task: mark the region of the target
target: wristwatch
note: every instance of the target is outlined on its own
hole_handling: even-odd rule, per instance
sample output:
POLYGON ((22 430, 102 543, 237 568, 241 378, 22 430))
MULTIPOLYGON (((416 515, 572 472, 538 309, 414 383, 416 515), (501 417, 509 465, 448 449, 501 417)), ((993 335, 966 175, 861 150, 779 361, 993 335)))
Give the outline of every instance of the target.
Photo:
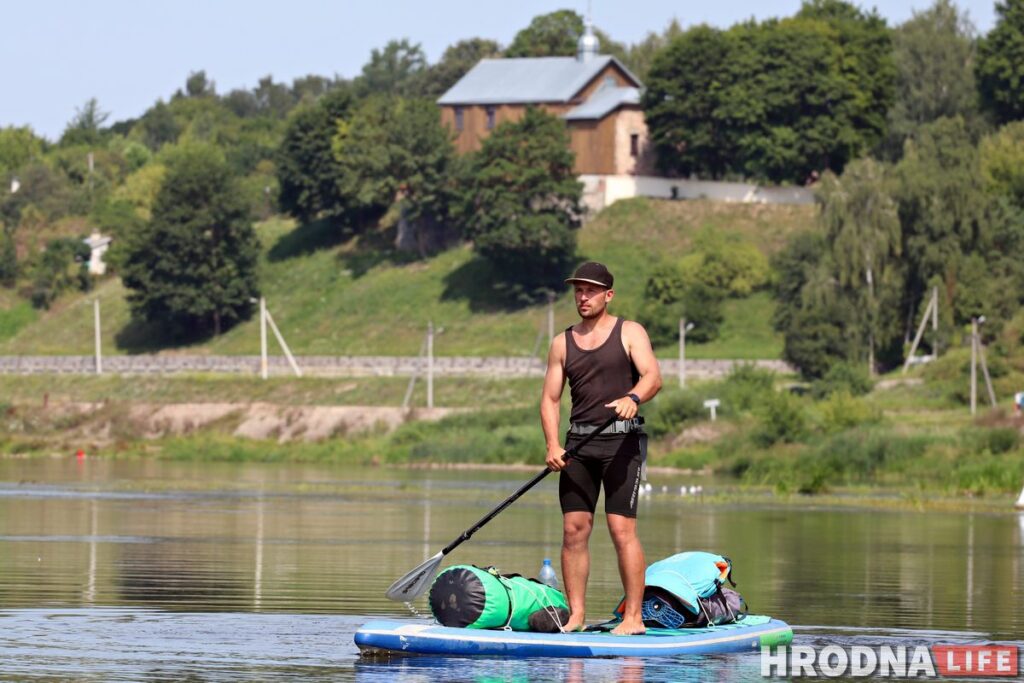
POLYGON ((626 396, 632 400, 638 405, 642 402, 640 398, 637 394, 633 393, 628 393, 626 396))

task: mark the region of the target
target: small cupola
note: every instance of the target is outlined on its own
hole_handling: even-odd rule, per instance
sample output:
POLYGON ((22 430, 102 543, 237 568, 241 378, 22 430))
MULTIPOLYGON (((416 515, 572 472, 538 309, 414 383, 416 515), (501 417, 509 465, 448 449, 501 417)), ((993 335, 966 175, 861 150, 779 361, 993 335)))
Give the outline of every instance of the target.
POLYGON ((585 20, 584 27, 584 31, 578 40, 577 53, 577 60, 580 62, 587 62, 594 58, 598 55, 598 38, 594 35, 592 22, 589 17, 585 20))

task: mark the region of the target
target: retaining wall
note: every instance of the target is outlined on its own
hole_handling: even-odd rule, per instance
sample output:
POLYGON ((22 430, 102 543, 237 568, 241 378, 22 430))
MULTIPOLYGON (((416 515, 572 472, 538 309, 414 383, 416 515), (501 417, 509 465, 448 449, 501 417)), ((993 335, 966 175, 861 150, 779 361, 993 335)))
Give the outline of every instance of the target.
MULTIPOLYGON (((258 356, 131 355, 103 357, 103 374, 127 375, 207 373, 254 375, 259 374, 260 360, 258 356)), ((426 362, 425 358, 393 356, 302 356, 295 359, 305 375, 336 377, 408 377, 414 374, 426 375, 426 362)), ((517 357, 434 357, 433 365, 435 377, 542 377, 546 366, 539 358, 517 357)), ((0 374, 32 375, 39 374, 95 374, 95 362, 93 356, 0 356, 0 374)), ((710 378, 724 376, 736 364, 751 363, 759 367, 782 373, 794 372, 792 368, 782 361, 701 360, 694 359, 686 362, 687 377, 710 378)), ((268 363, 270 375, 288 376, 292 372, 284 356, 271 356, 268 363)), ((667 382, 678 376, 678 360, 660 360, 662 374, 667 382)))
POLYGON ((579 177, 584 186, 584 202, 590 210, 598 211, 622 199, 640 196, 668 199, 703 199, 722 202, 776 204, 814 204, 814 194, 811 188, 790 186, 764 186, 748 183, 625 175, 584 175, 579 177))

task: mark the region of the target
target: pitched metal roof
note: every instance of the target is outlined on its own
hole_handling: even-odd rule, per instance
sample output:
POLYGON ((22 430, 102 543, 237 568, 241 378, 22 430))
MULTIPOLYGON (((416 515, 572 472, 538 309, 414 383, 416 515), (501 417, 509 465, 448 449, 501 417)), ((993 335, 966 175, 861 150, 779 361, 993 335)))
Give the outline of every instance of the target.
POLYGON ((514 104, 567 102, 608 65, 613 63, 635 83, 640 86, 639 80, 615 58, 610 56, 600 56, 586 61, 579 61, 574 57, 558 57, 491 59, 483 59, 467 73, 448 91, 437 100, 440 105, 471 104, 514 104))
POLYGON ((585 120, 600 119, 624 104, 638 105, 640 101, 640 89, 633 87, 615 87, 607 86, 598 90, 586 101, 564 114, 562 118, 566 120, 585 120))

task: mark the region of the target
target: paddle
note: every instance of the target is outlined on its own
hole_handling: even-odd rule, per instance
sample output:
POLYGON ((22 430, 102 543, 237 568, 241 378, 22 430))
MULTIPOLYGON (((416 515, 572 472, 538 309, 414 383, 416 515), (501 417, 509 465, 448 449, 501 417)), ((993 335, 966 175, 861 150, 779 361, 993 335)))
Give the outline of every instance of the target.
MULTIPOLYGON (((436 570, 445 556, 465 541, 469 540, 472 535, 490 521, 553 471, 547 467, 525 484, 447 546, 438 553, 415 568, 393 583, 385 594, 388 599, 403 602, 411 601, 423 594, 435 576, 436 570)), ((617 415, 613 415, 605 423, 582 439, 578 444, 566 450, 562 457, 565 459, 575 454, 596 435, 608 427, 617 419, 617 415)))

